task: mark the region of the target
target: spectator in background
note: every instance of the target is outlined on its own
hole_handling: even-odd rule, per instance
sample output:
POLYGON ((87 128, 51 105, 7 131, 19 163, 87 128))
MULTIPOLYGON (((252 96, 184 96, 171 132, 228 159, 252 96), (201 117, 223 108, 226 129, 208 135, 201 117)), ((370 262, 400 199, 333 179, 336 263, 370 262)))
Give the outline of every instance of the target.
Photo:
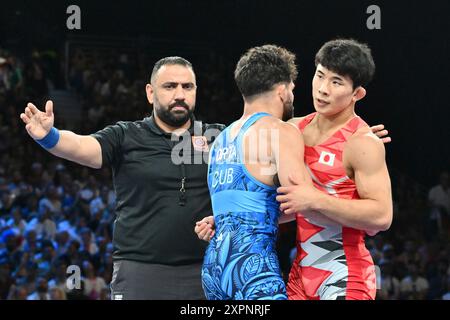
POLYGON ((90 212, 92 217, 99 215, 102 218, 109 215, 109 214, 112 210, 110 200, 109 201, 110 192, 109 188, 106 186, 102 186, 101 190, 97 196, 93 199, 91 200, 90 205, 90 212))
POLYGON ((80 247, 80 243, 79 242, 75 240, 71 240, 69 243, 67 252, 64 256, 67 260, 69 265, 76 265, 81 266, 82 259, 81 255, 79 251, 80 247))
POLYGON ((48 285, 47 281, 48 280, 43 277, 39 277, 36 281, 36 288, 34 292, 26 298, 28 299, 26 300, 50 300, 50 296, 48 292, 48 285))
POLYGON ((36 230, 28 228, 27 229, 25 233, 25 241, 23 247, 23 251, 26 253, 33 254, 38 251, 38 247, 37 234, 36 230))
POLYGON ((69 233, 65 230, 61 231, 57 231, 59 232, 55 235, 55 239, 54 243, 57 257, 65 253, 67 249, 70 239, 69 233))
POLYGON ((10 78, 10 72, 7 59, 1 56, 0 57, 0 95, 6 95, 9 91, 11 89, 10 78))
POLYGON ((59 215, 61 213, 62 207, 56 187, 53 185, 49 185, 45 193, 45 197, 42 198, 39 202, 39 212, 44 212, 42 211, 48 210, 51 216, 59 215))
POLYGON ((53 268, 52 274, 53 272, 54 277, 49 280, 48 284, 49 288, 54 288, 56 287, 66 292, 69 290, 66 283, 68 274, 67 275, 67 270, 68 266, 64 259, 58 259, 60 260, 54 262, 52 270, 53 268))
POLYGON ((7 300, 27 300, 28 294, 26 287, 22 286, 17 286, 14 284, 12 284, 10 288, 7 300))
POLYGON ((49 289, 49 300, 67 300, 66 293, 61 288, 57 287, 53 287, 49 289))
POLYGON ((23 236, 25 232, 27 225, 27 224, 23 218, 22 220, 22 215, 20 207, 16 206, 12 210, 11 218, 6 222, 6 225, 13 230, 15 234, 19 236, 23 236))
POLYGON ((417 250, 417 245, 414 240, 410 240, 409 239, 404 242, 404 245, 403 252, 397 256, 397 262, 402 264, 406 267, 411 264, 418 266, 422 266, 420 265, 425 262, 421 259, 420 253, 417 250))
POLYGON ((403 278, 400 284, 401 299, 416 300, 425 300, 429 289, 429 284, 428 280, 419 274, 418 267, 414 264, 408 264, 408 272, 407 276, 403 278))
POLYGON ((441 258, 437 264, 431 264, 429 270, 427 278, 429 279, 429 290, 427 298, 433 300, 438 299, 445 294, 447 289, 447 285, 449 277, 447 273, 448 272, 449 264, 447 259, 441 258))
POLYGON ((16 57, 12 55, 8 58, 8 61, 10 69, 10 74, 9 83, 12 91, 14 95, 19 96, 20 96, 24 93, 22 93, 24 83, 23 78, 23 70, 22 72, 23 67, 20 61, 18 61, 16 57))
POLYGON ((103 289, 107 288, 106 283, 103 278, 96 275, 93 265, 88 261, 83 261, 84 283, 85 284, 84 291, 85 295, 89 297, 89 299, 94 300, 99 300, 101 296, 103 289))
POLYGON ((27 88, 29 91, 28 93, 32 99, 38 99, 48 94, 48 86, 46 77, 43 66, 41 61, 39 52, 35 51, 33 54, 32 60, 27 69, 26 70, 26 78, 27 88))
POLYGON ((10 287, 14 282, 14 280, 11 274, 11 266, 10 262, 7 258, 7 257, 2 256, 4 257, 0 257, 0 300, 5 300, 8 296, 8 292, 10 287))
POLYGON ((53 259, 55 258, 55 251, 52 242, 49 240, 42 240, 41 243, 39 252, 35 255, 33 259, 36 264, 37 264, 38 272, 39 276, 45 277, 50 273, 53 259))
POLYGON ((40 187, 41 178, 43 173, 43 167, 42 163, 38 162, 33 162, 31 166, 31 171, 28 177, 28 180, 33 187, 40 187))
POLYGON ((382 257, 381 258, 378 262, 380 265, 386 263, 394 263, 396 255, 395 254, 394 248, 390 243, 386 243, 383 247, 382 253, 382 257))
POLYGON ((13 230, 9 229, 5 229, 1 234, 0 239, 0 243, 3 244, 3 248, 0 248, 0 261, 2 260, 15 264, 20 260, 20 250, 21 238, 15 234, 13 230))
POLYGON ((72 181, 67 185, 66 185, 64 189, 64 193, 62 199, 62 211, 66 216, 66 217, 71 215, 77 206, 80 200, 79 189, 80 191, 80 185, 76 181, 72 181))
POLYGON ((97 245, 95 241, 95 237, 92 232, 89 228, 85 227, 80 230, 81 239, 81 243, 80 252, 84 252, 87 256, 91 257, 97 254, 98 250, 99 250, 97 245))
POLYGON ((53 239, 56 234, 56 225, 54 221, 50 217, 50 208, 44 207, 41 212, 39 212, 37 217, 32 219, 27 226, 27 230, 33 230, 36 232, 38 239, 42 238, 49 239, 53 239))
MULTIPOLYGON (((28 273, 27 269, 29 264, 29 254, 25 252, 24 252, 22 258, 23 256, 23 258, 20 264, 16 267, 15 272, 12 273, 13 278, 14 276, 15 284, 18 286, 24 286, 27 290, 28 273)), ((27 295, 25 296, 28 296, 28 292, 27 295)))
POLYGON ((379 291, 378 290, 377 300, 397 300, 400 295, 400 282, 397 277, 392 274, 393 264, 392 262, 387 262, 381 265, 381 287, 379 291))
POLYGON ((450 212, 450 195, 449 180, 449 176, 448 172, 442 172, 439 177, 440 179, 439 184, 431 188, 428 194, 428 199, 430 208, 429 223, 430 224, 428 232, 432 235, 437 234, 448 233, 448 223, 450 212))
POLYGON ((372 257, 375 264, 378 264, 380 260, 383 256, 384 240, 382 237, 372 237, 374 238, 369 238, 365 241, 367 241, 367 247, 372 257))
POLYGON ((29 221, 34 218, 37 217, 38 211, 38 200, 37 195, 34 193, 28 196, 25 202, 24 208, 23 206, 22 208, 22 212, 23 216, 26 221, 29 221))

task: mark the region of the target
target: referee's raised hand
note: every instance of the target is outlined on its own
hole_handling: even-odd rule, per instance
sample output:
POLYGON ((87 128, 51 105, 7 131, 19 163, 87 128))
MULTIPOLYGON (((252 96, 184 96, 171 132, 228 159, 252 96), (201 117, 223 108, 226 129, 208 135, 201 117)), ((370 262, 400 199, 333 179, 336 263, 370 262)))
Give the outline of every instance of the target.
POLYGON ((52 128, 54 124, 53 102, 51 100, 47 100, 45 107, 45 112, 40 111, 34 104, 28 103, 23 113, 20 114, 20 117, 25 124, 25 127, 28 133, 33 139, 38 140, 44 138, 49 132, 52 128))

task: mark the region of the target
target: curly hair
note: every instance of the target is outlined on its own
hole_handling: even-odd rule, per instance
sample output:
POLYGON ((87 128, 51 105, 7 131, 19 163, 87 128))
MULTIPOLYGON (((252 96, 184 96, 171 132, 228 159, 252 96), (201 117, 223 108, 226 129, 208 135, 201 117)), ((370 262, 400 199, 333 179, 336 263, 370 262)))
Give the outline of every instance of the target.
POLYGON ((289 83, 297 78, 297 68, 295 64, 296 55, 284 48, 274 45, 264 45, 249 49, 239 60, 235 69, 234 75, 236 83, 243 97, 246 98, 266 92, 271 90, 274 85, 281 83, 289 83))

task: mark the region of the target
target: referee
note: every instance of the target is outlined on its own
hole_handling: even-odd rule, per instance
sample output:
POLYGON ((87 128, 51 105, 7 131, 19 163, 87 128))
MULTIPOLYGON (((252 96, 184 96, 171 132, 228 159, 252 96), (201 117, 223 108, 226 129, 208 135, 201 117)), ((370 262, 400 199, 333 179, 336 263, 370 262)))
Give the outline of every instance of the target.
POLYGON ((30 102, 20 116, 29 135, 38 143, 54 155, 92 168, 111 167, 117 202, 113 236, 114 252, 114 265, 111 285, 112 299, 124 300, 133 299, 204 299, 201 283, 201 269, 206 243, 198 239, 193 230, 196 222, 212 214, 207 182, 207 168, 208 146, 224 126, 215 124, 204 124, 196 121, 193 115, 196 98, 196 79, 191 63, 180 57, 167 57, 158 61, 153 68, 150 83, 145 87, 148 100, 153 106, 153 116, 134 122, 119 122, 93 134, 85 136, 54 128, 53 102, 47 101, 44 113, 30 102))

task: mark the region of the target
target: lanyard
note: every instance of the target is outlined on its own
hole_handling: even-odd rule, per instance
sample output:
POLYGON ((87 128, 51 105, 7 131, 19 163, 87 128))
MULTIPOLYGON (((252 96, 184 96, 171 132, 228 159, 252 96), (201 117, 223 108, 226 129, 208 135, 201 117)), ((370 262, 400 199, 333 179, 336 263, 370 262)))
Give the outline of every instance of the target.
MULTIPOLYGON (((182 161, 180 165, 179 165, 181 170, 180 187, 179 192, 180 190, 179 201, 179 205, 181 206, 185 206, 186 202, 186 193, 185 195, 186 190, 185 186, 186 182, 186 170, 184 162, 182 161)), ((168 138, 164 135, 163 134, 162 138, 167 145, 169 146, 170 150, 172 150, 173 146, 167 139, 168 138)))
POLYGON ((186 178, 185 165, 183 161, 180 166, 181 168, 181 187, 179 191, 180 191, 179 204, 181 206, 185 206, 186 202, 186 198, 185 191, 186 191, 185 186, 186 178))
MULTIPOLYGON (((187 176, 186 178, 186 170, 185 163, 182 161, 180 165, 181 175, 180 187, 179 192, 180 192, 179 199, 179 205, 181 206, 185 206, 187 201, 186 194, 186 188, 185 188, 187 176)), ((190 120, 194 122, 194 133, 197 132, 202 132, 202 129, 201 122, 192 119, 190 120)), ((163 139, 170 149, 174 148, 173 147, 166 139, 166 135, 163 135, 163 139)))

